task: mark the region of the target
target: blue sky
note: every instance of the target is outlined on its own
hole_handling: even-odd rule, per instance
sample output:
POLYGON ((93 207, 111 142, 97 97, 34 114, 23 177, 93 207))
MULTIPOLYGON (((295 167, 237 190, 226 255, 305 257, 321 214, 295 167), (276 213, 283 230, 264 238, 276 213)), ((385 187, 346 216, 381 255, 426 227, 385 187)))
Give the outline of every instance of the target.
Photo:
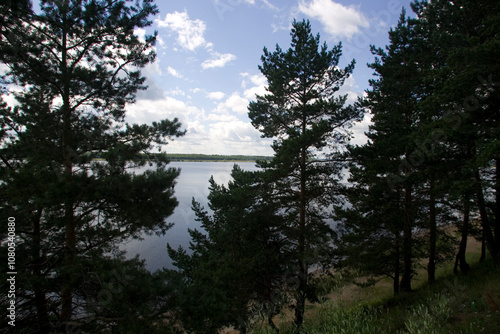
MULTIPOLYGON (((149 89, 138 94, 136 104, 127 105, 127 123, 144 123, 177 117, 187 131, 186 135, 168 144, 166 150, 171 153, 183 153, 272 155, 271 140, 261 138, 259 132, 253 128, 247 115, 247 104, 255 98, 255 94, 265 94, 266 81, 258 69, 264 45, 272 51, 278 43, 284 51, 289 48, 291 23, 294 18, 298 20, 309 19, 314 34, 318 33, 330 48, 342 40, 343 54, 340 65, 345 65, 355 58, 356 66, 353 74, 346 82, 340 93, 349 95, 348 101, 352 102, 368 88, 368 81, 372 76, 372 71, 365 65, 374 60, 369 49, 370 44, 383 47, 388 43, 388 30, 397 23, 403 5, 411 15, 410 0, 188 0, 182 1, 156 0, 160 13, 153 18, 153 25, 146 30, 137 30, 138 35, 150 34, 153 30, 159 31, 156 47, 157 61, 143 69, 149 89)), ((363 133, 367 128, 370 119, 366 119, 353 128, 355 135, 354 143, 364 143, 363 133)))
MULTIPOLYGON (((271 140, 260 138, 260 133, 253 128, 247 115, 247 104, 258 94, 264 94, 266 81, 258 69, 264 45, 272 50, 277 43, 284 49, 289 48, 291 22, 295 19, 309 19, 314 33, 320 33, 321 39, 331 47, 341 41, 344 47, 340 64, 346 64, 352 59, 356 59, 356 67, 352 76, 342 89, 342 93, 349 94, 349 101, 354 101, 367 87, 373 72, 365 65, 374 59, 369 50, 369 45, 384 46, 388 43, 387 34, 390 27, 396 25, 403 6, 411 13, 410 0, 390 0, 386 1, 360 0, 355 1, 337 0, 191 0, 187 1, 156 1, 160 11, 150 29, 158 31, 157 52, 157 61, 143 70, 148 79, 149 90, 139 93, 136 104, 128 106, 128 121, 142 123, 168 118, 178 117, 187 131, 185 136, 170 143, 166 148, 169 153, 244 154, 272 155, 271 140)), ((356 135, 354 142, 362 142, 369 119, 365 120, 353 129, 356 135)), ((148 32, 138 31, 139 35, 148 32)))

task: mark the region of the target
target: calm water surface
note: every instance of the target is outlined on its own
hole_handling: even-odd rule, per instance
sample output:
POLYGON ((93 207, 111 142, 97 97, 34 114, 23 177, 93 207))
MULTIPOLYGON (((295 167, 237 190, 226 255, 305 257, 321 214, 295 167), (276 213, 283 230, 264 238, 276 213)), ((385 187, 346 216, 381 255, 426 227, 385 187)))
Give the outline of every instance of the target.
MULTIPOLYGON (((172 262, 167 253, 167 243, 176 250, 180 246, 186 249, 189 247, 190 237, 187 229, 200 228, 200 223, 195 220, 195 216, 191 208, 191 202, 193 197, 207 209, 207 201, 209 182, 210 177, 213 176, 215 181, 219 184, 227 184, 230 179, 230 173, 235 163, 233 162, 170 162, 171 167, 181 168, 181 173, 178 179, 175 188, 175 195, 179 203, 172 216, 170 216, 166 221, 176 224, 162 236, 145 236, 143 241, 131 241, 122 246, 127 252, 128 256, 132 257, 139 253, 140 258, 146 260, 146 266, 148 270, 153 271, 164 267, 169 268, 173 268, 172 262)), ((257 169, 254 162, 239 162, 237 163, 242 169, 252 171, 257 169)))

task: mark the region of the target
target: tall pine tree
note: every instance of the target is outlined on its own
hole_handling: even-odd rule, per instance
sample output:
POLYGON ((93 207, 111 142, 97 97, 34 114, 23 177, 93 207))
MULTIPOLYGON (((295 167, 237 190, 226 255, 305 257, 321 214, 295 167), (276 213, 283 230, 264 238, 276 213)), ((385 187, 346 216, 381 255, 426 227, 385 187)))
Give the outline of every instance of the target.
POLYGON ((147 153, 157 146, 161 147, 170 139, 183 134, 177 121, 164 120, 150 125, 124 124, 126 103, 134 103, 137 90, 146 89, 140 69, 155 59, 155 34, 141 41, 133 30, 150 25, 149 17, 158 12, 151 0, 133 2, 115 1, 58 0, 42 1, 39 15, 26 6, 19 11, 8 10, 5 20, 11 23, 2 27, 0 61, 8 67, 4 80, 22 87, 22 91, 12 92, 18 103, 14 108, 1 110, 4 133, 1 149, 1 217, 16 216, 19 241, 17 245, 19 281, 18 325, 42 333, 58 330, 63 332, 93 326, 91 331, 97 331, 114 316, 89 302, 96 299, 86 287, 91 272, 99 277, 108 276, 106 272, 92 271, 93 267, 111 270, 119 264, 118 244, 126 239, 139 237, 144 233, 163 233, 170 227, 165 221, 177 205, 173 189, 179 170, 166 167, 167 159, 158 157, 156 167, 139 175, 128 172, 129 167, 142 166, 147 162, 147 153))
POLYGON ((305 304, 310 288, 308 277, 311 266, 319 262, 321 254, 325 254, 331 246, 332 229, 327 220, 332 217, 332 205, 339 204, 337 194, 340 188, 341 172, 343 165, 338 158, 349 138, 348 129, 353 122, 361 117, 361 113, 352 107, 344 105, 347 97, 335 95, 354 68, 354 61, 344 68, 338 66, 342 52, 340 43, 330 50, 325 43, 320 45, 320 35, 313 36, 309 21, 293 22, 291 33, 291 47, 284 52, 278 45, 273 53, 265 48, 259 68, 268 81, 267 93, 249 104, 249 116, 255 128, 261 131, 263 137, 275 138, 273 146, 275 154, 272 161, 260 164, 271 175, 273 196, 282 208, 281 214, 287 219, 281 231, 292 241, 295 270, 295 319, 296 331, 300 332, 304 314, 305 304))
MULTIPOLYGON (((498 164, 499 148, 499 116, 500 96, 498 89, 499 66, 497 61, 499 40, 498 34, 499 2, 490 0, 478 1, 415 1, 413 7, 419 18, 418 25, 421 34, 428 42, 432 54, 436 54, 440 59, 429 73, 429 77, 439 78, 440 85, 436 85, 432 96, 426 99, 426 103, 433 105, 435 110, 434 119, 445 135, 441 143, 447 147, 450 160, 460 172, 455 179, 451 188, 459 190, 464 208, 469 206, 470 198, 475 200, 476 208, 470 210, 479 211, 484 237, 491 255, 498 261, 500 250, 500 233, 498 209, 500 205, 498 200, 499 186, 498 164), (488 193, 497 193, 490 197, 488 193), (497 196, 492 201, 488 199, 497 196)), ((464 247, 461 245, 458 256, 463 263, 464 247)), ((464 209, 465 217, 470 209, 464 209)), ((463 245, 467 235, 464 231, 463 245)))
POLYGON ((348 191, 349 200, 353 207, 345 211, 347 214, 343 221, 340 242, 345 249, 347 258, 355 259, 369 256, 371 252, 376 253, 380 260, 370 263, 362 262, 354 265, 374 274, 385 274, 394 278, 394 292, 410 291, 414 259, 414 232, 418 210, 416 203, 417 171, 412 154, 416 148, 412 136, 419 119, 418 100, 420 96, 420 81, 418 75, 418 64, 415 60, 412 39, 412 29, 403 10, 397 26, 389 32, 390 45, 384 49, 371 46, 372 52, 377 58, 369 67, 375 70, 376 79, 370 80, 371 90, 366 91, 366 96, 360 104, 371 112, 373 123, 366 134, 370 142, 363 146, 351 148, 350 153, 352 159, 351 174, 352 189, 348 191))

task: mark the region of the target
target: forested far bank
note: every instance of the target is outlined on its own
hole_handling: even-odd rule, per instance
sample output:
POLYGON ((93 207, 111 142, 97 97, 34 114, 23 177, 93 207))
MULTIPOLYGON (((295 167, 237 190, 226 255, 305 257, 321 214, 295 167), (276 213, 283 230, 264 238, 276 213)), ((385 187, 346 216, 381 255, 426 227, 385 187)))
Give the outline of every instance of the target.
POLYGON ((268 156, 261 156, 239 155, 227 155, 205 154, 198 154, 168 153, 167 156, 170 161, 176 161, 180 162, 184 161, 203 162, 252 162, 269 160, 272 158, 268 156))

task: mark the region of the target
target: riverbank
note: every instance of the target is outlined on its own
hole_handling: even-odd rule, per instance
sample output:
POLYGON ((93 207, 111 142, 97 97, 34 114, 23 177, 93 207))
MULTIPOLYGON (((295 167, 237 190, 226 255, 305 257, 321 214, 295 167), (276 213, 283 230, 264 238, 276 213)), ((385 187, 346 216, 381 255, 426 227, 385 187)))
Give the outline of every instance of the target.
MULTIPOLYGON (((316 334, 341 333, 364 334, 419 334, 434 333, 438 334, 459 333, 469 334, 480 333, 500 333, 500 288, 497 284, 500 280, 500 269, 494 266, 490 258, 480 263, 481 244, 471 236, 468 243, 467 261, 471 264, 472 270, 466 274, 461 273, 453 274, 453 261, 443 264, 438 271, 436 283, 428 285, 424 266, 418 266, 414 283, 414 291, 410 293, 403 293, 397 296, 393 295, 390 279, 382 279, 374 286, 363 288, 352 283, 352 277, 331 277, 324 281, 325 292, 321 303, 308 304, 303 329, 303 333, 316 334)), ((293 334, 293 311, 285 308, 274 320, 281 334, 293 334)), ((268 326, 266 320, 250 329, 250 334, 269 334, 276 333, 268 326)), ((238 334, 236 330, 226 330, 224 334, 238 334)))
POLYGON ((196 154, 169 153, 167 156, 171 161, 182 162, 188 161, 191 162, 254 162, 260 160, 269 160, 273 157, 266 156, 262 156, 254 155, 256 156, 242 155, 218 155, 196 154))

